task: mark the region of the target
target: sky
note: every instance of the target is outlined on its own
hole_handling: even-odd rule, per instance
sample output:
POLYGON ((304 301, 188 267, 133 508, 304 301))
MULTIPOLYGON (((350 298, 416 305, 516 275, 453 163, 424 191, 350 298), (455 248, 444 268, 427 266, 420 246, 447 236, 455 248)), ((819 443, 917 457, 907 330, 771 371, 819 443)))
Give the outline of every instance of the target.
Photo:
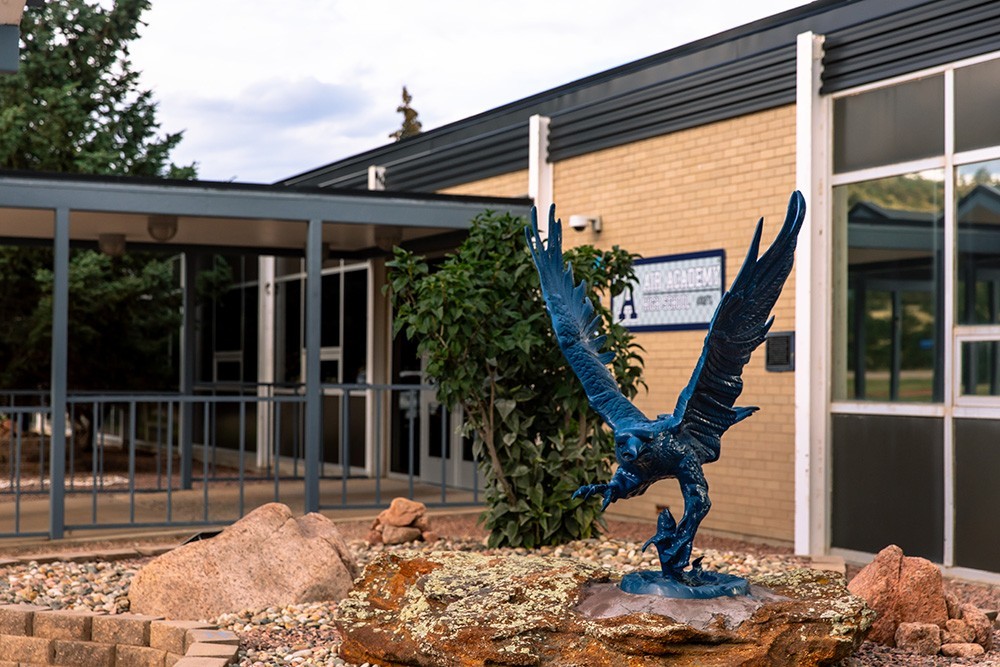
POLYGON ((171 156, 176 164, 198 163, 199 179, 269 183, 392 142, 388 135, 400 127, 402 116, 396 110, 406 84, 424 132, 571 81, 808 3, 798 0, 716 0, 703 3, 672 0, 509 0, 488 3, 471 0, 428 0, 424 2, 393 0, 153 0, 138 40, 129 48, 133 65, 141 74, 141 87, 154 91, 162 133, 183 131, 184 139, 171 156))

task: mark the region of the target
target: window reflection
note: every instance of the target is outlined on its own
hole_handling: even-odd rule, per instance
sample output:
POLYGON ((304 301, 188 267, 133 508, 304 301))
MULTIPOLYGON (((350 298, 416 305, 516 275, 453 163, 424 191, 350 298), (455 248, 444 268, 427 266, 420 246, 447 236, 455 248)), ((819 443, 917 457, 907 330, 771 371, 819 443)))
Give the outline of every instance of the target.
POLYGON ((961 343, 962 367, 962 377, 961 390, 963 395, 984 396, 1000 396, 1000 341, 975 341, 961 343))
POLYGON ((956 175, 956 187, 958 235, 958 291, 956 320, 961 324, 1000 324, 1000 160, 959 166, 956 175))
POLYGON ((912 401, 924 402, 941 401, 943 393, 942 301, 943 233, 943 169, 846 185, 834 189, 834 214, 837 236, 835 319, 834 399, 845 400, 912 401))
POLYGON ((833 103, 833 164, 835 173, 839 173, 939 155, 944 152, 944 79, 941 74, 837 99, 833 103))

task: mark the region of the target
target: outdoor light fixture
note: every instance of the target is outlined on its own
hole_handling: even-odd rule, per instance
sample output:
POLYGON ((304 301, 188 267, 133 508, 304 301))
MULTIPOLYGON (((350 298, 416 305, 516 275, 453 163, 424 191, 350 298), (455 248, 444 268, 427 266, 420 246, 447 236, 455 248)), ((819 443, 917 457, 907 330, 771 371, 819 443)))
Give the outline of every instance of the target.
POLYGON ((602 228, 601 216, 577 215, 571 215, 568 222, 569 226, 576 231, 581 232, 585 230, 590 225, 595 233, 599 233, 602 228))
POLYGON ((124 234, 118 233, 103 233, 98 235, 98 247, 100 252, 111 257, 119 257, 124 254, 126 245, 126 238, 124 234))
POLYGON ((177 216, 167 215, 151 215, 148 219, 147 229, 150 236, 155 240, 159 242, 165 242, 169 241, 176 235, 178 227, 178 220, 177 216))

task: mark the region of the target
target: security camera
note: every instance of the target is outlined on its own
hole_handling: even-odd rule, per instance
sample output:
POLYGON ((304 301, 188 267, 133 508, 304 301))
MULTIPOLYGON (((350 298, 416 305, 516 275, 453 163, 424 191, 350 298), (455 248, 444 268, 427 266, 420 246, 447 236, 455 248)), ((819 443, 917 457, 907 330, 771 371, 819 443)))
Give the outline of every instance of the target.
POLYGON ((590 224, 595 232, 599 232, 601 229, 601 220, 599 216, 595 217, 584 215, 570 215, 568 225, 576 231, 581 232, 585 230, 590 224))

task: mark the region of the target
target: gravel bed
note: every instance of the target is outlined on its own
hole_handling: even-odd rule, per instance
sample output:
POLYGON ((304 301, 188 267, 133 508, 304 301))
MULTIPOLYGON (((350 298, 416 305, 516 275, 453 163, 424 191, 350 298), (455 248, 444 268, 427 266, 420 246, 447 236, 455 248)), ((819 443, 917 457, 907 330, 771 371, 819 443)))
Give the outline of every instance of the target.
MULTIPOLYGON (((350 667, 337 656, 340 639, 333 622, 337 605, 331 601, 243 611, 208 620, 240 636, 240 667, 350 667)), ((6 566, 0 573, 0 603, 32 603, 63 609, 89 609, 115 613, 128 612, 128 589, 132 577, 150 558, 105 562, 59 562, 39 564, 34 562, 6 566)), ((640 547, 656 528, 652 523, 609 521, 607 534, 601 538, 542 548, 531 552, 555 558, 577 558, 624 573, 638 569, 655 569, 657 564, 654 548, 643 553, 640 547)), ((369 523, 356 521, 337 524, 363 566, 382 551, 411 550, 461 550, 488 553, 529 553, 523 549, 487 550, 484 531, 475 524, 475 514, 431 517, 435 532, 449 537, 433 545, 369 546, 364 540, 369 523)), ((699 535, 694 554, 704 556, 704 567, 740 575, 775 572, 804 564, 785 547, 754 544, 699 535)), ((955 665, 1000 665, 1000 656, 996 651, 975 660, 915 656, 865 642, 859 652, 838 667, 951 667, 955 665)), ((1000 588, 967 582, 948 581, 946 585, 963 601, 988 609, 1000 608, 1000 588)), ((1000 632, 995 633, 995 642, 1000 646, 1000 632)))

